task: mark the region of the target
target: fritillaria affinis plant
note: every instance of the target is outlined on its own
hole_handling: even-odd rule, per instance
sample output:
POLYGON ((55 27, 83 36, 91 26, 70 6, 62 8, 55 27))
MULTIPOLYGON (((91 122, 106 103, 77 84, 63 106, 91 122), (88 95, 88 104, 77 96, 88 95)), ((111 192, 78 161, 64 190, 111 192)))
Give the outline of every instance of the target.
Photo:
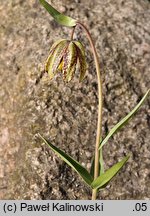
POLYGON ((104 170, 102 148, 112 136, 123 127, 138 110, 149 95, 149 89, 145 94, 141 100, 132 111, 113 127, 109 132, 103 139, 102 134, 102 84, 98 56, 90 33, 86 26, 81 22, 64 15, 60 13, 54 8, 45 0, 39 0, 40 2, 53 18, 59 24, 72 28, 70 40, 66 39, 61 39, 55 42, 52 46, 48 57, 45 66, 45 71, 48 73, 51 80, 57 73, 61 73, 63 78, 65 82, 69 82, 72 80, 76 70, 76 67, 79 66, 80 75, 79 78, 80 83, 85 77, 87 65, 85 57, 85 50, 81 42, 73 39, 74 35, 75 27, 79 26, 83 29, 89 41, 93 55, 97 74, 98 86, 98 112, 97 131, 95 148, 95 152, 91 163, 91 167, 90 172, 86 169, 77 161, 60 149, 55 146, 39 134, 40 138, 64 161, 75 170, 84 181, 92 190, 92 200, 95 200, 97 196, 97 192, 102 189, 105 188, 110 181, 121 169, 125 165, 129 158, 129 155, 125 156, 121 161, 117 163, 107 170, 104 170))

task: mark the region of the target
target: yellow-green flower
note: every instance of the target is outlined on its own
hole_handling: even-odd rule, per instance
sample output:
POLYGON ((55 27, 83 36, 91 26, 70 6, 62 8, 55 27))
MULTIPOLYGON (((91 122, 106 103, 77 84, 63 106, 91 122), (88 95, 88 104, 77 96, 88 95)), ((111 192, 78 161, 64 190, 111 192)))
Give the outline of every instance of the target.
POLYGON ((75 40, 70 41, 65 39, 61 39, 53 44, 50 50, 50 53, 48 58, 46 62, 45 69, 48 73, 51 80, 55 75, 56 73, 60 71, 63 75, 63 79, 68 82, 72 79, 76 70, 76 67, 78 61, 79 63, 80 72, 80 76, 79 80, 81 81, 84 79, 86 71, 87 66, 86 65, 85 53, 83 45, 78 41, 73 41, 75 40))

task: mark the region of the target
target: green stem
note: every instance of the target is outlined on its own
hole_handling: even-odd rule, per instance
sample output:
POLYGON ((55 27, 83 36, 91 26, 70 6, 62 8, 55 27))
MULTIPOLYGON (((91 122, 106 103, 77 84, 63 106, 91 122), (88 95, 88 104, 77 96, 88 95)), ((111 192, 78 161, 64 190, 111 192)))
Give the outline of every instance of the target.
MULTIPOLYGON (((100 156, 99 147, 100 141, 102 134, 101 135, 102 131, 102 82, 101 78, 100 69, 98 58, 98 57, 95 46, 94 45, 90 32, 88 30, 85 25, 78 21, 77 20, 77 25, 79 25, 86 33, 86 35, 89 41, 92 51, 94 58, 96 69, 98 81, 98 114, 97 131, 96 139, 95 152, 95 156, 94 173, 94 179, 96 179, 99 175, 99 162, 100 156)), ((92 194, 92 200, 95 200, 97 195, 97 190, 95 189, 93 189, 92 194)), ((73 33, 71 37, 73 38, 73 33)), ((74 29, 73 32, 74 34, 74 29)))

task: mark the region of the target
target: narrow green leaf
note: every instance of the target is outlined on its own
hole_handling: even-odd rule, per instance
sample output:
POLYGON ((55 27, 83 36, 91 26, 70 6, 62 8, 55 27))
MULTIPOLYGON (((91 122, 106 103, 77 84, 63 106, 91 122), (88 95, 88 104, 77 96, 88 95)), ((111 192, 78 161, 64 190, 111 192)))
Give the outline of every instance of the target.
MULTIPOLYGON (((105 172, 104 168, 103 153, 101 148, 100 150, 100 155, 99 166, 100 164, 99 170, 100 176, 105 172)), ((93 156, 92 160, 91 164, 93 164, 91 166, 90 173, 93 178, 94 178, 94 161, 95 163, 94 158, 93 156)), ((101 190, 105 188, 109 182, 108 182, 105 184, 100 188, 101 190)))
POLYGON ((103 187, 104 185, 108 185, 107 184, 119 171, 127 161, 129 158, 129 156, 124 157, 120 162, 119 162, 113 166, 100 176, 92 182, 91 187, 94 189, 99 189, 103 187))
POLYGON ((91 163, 90 174, 94 179, 94 169, 95 157, 93 157, 91 163))
POLYGON ((39 0, 40 2, 43 6, 55 20, 56 22, 60 24, 65 26, 72 27, 76 25, 76 20, 71 18, 72 17, 66 16, 64 15, 59 12, 46 1, 44 0, 39 0))
POLYGON ((109 139, 111 137, 120 129, 127 123, 130 119, 138 110, 144 102, 148 96, 148 95, 150 91, 150 88, 146 93, 141 100, 131 112, 126 116, 118 123, 112 128, 108 134, 102 141, 99 148, 100 149, 104 146, 109 139))
POLYGON ((82 178, 85 182, 86 183, 90 186, 93 180, 92 176, 89 173, 82 165, 70 156, 68 155, 63 151, 55 146, 49 142, 39 134, 40 137, 44 142, 46 144, 50 147, 53 152, 54 152, 64 161, 78 173, 82 178))
MULTIPOLYGON (((104 165, 103 156, 103 152, 101 148, 99 152, 100 153, 99 162, 99 171, 100 175, 104 173, 104 165)), ((93 158, 92 157, 91 166, 90 173, 93 178, 94 178, 94 168, 95 158, 95 154, 93 158)))
MULTIPOLYGON (((100 175, 104 173, 104 167, 103 156, 102 149, 100 149, 100 157, 99 164, 100 168, 99 166, 99 171, 100 175)), ((94 178, 94 169, 95 157, 93 157, 91 162, 91 166, 90 173, 93 178, 94 178)))
POLYGON ((101 176, 104 172, 104 165, 103 156, 102 147, 100 150, 100 174, 101 176))

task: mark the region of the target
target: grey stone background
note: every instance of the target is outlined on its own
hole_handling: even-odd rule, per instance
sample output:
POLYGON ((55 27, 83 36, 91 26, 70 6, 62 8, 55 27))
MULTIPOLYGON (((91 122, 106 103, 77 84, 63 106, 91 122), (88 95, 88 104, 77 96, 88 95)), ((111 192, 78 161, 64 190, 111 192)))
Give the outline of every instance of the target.
MULTIPOLYGON (((91 199, 91 192, 76 174, 47 147, 41 141, 36 135, 39 132, 47 138, 54 144, 61 148, 78 160, 89 169, 95 143, 97 118, 97 79, 94 64, 89 45, 84 33, 78 28, 74 36, 83 42, 86 48, 88 67, 87 75, 83 83, 78 83, 78 70, 74 79, 69 84, 65 84, 60 75, 50 82, 47 74, 43 72, 44 62, 48 55, 50 47, 55 40, 62 38, 69 38, 71 30, 55 23, 47 12, 42 7, 37 0, 0 0, 0 112, 1 116, 0 121, 0 199, 91 199)), ((150 79, 150 2, 146 0, 73 0, 63 0, 61 1, 50 1, 56 8, 68 15, 80 20, 88 26, 93 37, 99 55, 103 82, 103 95, 104 99, 103 118, 103 135, 135 106, 149 87, 150 79)), ((98 199, 150 199, 150 136, 148 115, 149 111, 149 101, 147 101, 131 122, 112 138, 104 148, 105 169, 109 168, 126 154, 131 153, 130 160, 120 173, 116 176, 106 189, 98 193, 98 199)))

